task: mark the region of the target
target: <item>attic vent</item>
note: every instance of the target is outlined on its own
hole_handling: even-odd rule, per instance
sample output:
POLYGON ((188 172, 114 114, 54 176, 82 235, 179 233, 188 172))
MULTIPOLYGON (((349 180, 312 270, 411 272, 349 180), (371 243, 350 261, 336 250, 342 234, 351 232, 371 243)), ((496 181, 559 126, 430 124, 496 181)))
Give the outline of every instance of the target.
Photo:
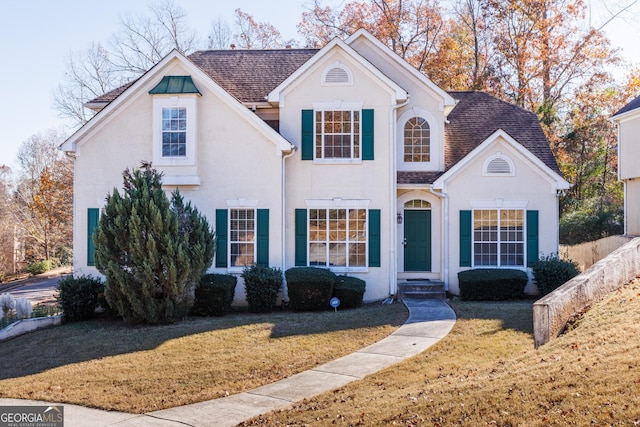
POLYGON ((349 74, 343 69, 338 67, 330 69, 325 78, 325 83, 349 83, 349 74))
POLYGON ((514 167, 512 161, 501 153, 497 153, 496 155, 486 161, 484 169, 484 174, 489 175, 514 176, 514 167))
POLYGON ((323 75, 323 83, 325 84, 334 85, 349 84, 352 82, 352 78, 350 70, 345 66, 339 62, 335 62, 331 67, 327 69, 323 75))
POLYGON ((490 162, 487 168, 487 173, 494 174, 511 174, 511 169, 510 164, 505 160, 500 158, 496 158, 490 162))

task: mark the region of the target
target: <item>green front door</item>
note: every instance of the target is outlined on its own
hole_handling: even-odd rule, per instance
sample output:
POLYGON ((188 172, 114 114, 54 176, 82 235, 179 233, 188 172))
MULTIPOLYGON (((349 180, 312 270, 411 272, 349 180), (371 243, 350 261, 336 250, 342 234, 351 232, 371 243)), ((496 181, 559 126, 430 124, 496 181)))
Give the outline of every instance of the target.
POLYGON ((404 210, 404 271, 431 271, 431 210, 404 210))

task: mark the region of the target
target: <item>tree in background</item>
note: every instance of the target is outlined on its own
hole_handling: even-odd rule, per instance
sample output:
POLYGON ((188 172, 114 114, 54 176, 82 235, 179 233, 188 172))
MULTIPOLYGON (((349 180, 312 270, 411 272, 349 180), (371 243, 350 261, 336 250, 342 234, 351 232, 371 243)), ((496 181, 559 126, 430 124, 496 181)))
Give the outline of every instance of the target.
POLYGON ((44 134, 33 135, 20 146, 18 154, 18 161, 20 172, 15 191, 15 198, 12 209, 19 226, 24 243, 26 262, 51 260, 53 265, 70 264, 72 249, 73 166, 72 159, 68 157, 57 148, 64 138, 59 130, 51 130, 44 134))
POLYGON ((2 282, 7 274, 13 274, 16 268, 16 260, 15 258, 17 226, 15 217, 13 213, 12 204, 14 196, 11 175, 11 169, 5 165, 0 165, 0 282, 2 282))
POLYGON ((161 173, 148 167, 143 170, 125 171, 122 196, 116 188, 109 196, 94 237, 96 250, 95 255, 96 267, 106 277, 105 294, 108 304, 128 322, 169 323, 174 322, 185 316, 193 305, 195 289, 202 275, 212 262, 215 242, 215 237, 205 219, 189 204, 185 206, 179 193, 174 194, 173 208, 162 187, 161 173))

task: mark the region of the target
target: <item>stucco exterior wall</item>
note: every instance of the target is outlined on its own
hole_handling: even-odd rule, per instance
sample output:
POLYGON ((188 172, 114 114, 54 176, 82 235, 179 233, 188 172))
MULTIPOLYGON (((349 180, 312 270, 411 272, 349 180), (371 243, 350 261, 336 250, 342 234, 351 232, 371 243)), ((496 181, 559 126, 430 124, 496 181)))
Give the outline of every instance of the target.
MULTIPOLYGON (((195 166, 161 166, 155 167, 167 176, 197 175, 202 183, 198 186, 189 185, 177 187, 186 199, 191 201, 208 219, 212 227, 215 227, 215 210, 229 208, 227 201, 240 204, 255 200, 255 207, 269 209, 269 253, 270 265, 280 267, 282 262, 281 252, 281 172, 282 160, 275 142, 269 139, 235 110, 227 106, 204 82, 193 79, 202 94, 197 100, 197 162, 195 166)), ((103 207, 106 195, 115 188, 122 189, 122 173, 125 168, 138 168, 141 160, 152 160, 153 134, 153 97, 147 93, 165 75, 179 75, 187 72, 179 67, 171 67, 147 85, 143 90, 110 117, 107 126, 102 126, 91 134, 90 138, 81 144, 76 154, 74 195, 76 213, 74 227, 74 271, 78 274, 97 274, 97 269, 87 266, 87 209, 103 207)), ((166 186, 167 193, 175 190, 176 186, 166 186)))
POLYGON ((294 220, 295 209, 306 209, 308 201, 326 201, 327 207, 340 206, 340 199, 344 201, 360 200, 368 202, 369 209, 381 209, 381 267, 369 267, 364 271, 338 268, 336 272, 349 274, 367 281, 365 300, 374 300, 387 297, 389 293, 391 239, 390 224, 395 224, 395 213, 391 214, 389 210, 391 196, 396 197, 391 189, 392 179, 390 168, 390 150, 389 137, 391 129, 389 124, 391 93, 358 64, 340 50, 332 53, 323 58, 305 75, 303 80, 294 84, 285 94, 280 113, 280 132, 296 146, 301 147, 301 110, 313 108, 313 104, 320 102, 362 102, 362 109, 374 109, 374 160, 364 160, 351 163, 338 163, 330 161, 302 160, 300 149, 286 161, 286 234, 287 258, 285 264, 289 267, 294 266, 295 227, 294 220), (321 81, 323 72, 337 60, 344 64, 353 72, 354 85, 332 86, 322 86, 321 81))
MULTIPOLYGON (((474 203, 481 202, 491 204, 497 208, 506 207, 509 203, 518 202, 527 210, 539 210, 539 255, 558 252, 558 218, 556 192, 550 179, 542 174, 508 144, 500 138, 465 166, 465 172, 454 176, 447 183, 446 191, 449 196, 449 258, 450 262, 449 277, 449 291, 454 294, 459 294, 458 273, 471 267, 460 267, 460 210, 472 210, 474 203), (514 162, 516 176, 483 176, 482 169, 484 161, 498 152, 502 152, 514 162)), ((536 289, 531 282, 524 291, 531 293, 536 289)))
POLYGON ((620 143, 618 148, 619 178, 625 180, 640 177, 640 164, 637 160, 640 156, 640 116, 620 122, 618 129, 620 143))

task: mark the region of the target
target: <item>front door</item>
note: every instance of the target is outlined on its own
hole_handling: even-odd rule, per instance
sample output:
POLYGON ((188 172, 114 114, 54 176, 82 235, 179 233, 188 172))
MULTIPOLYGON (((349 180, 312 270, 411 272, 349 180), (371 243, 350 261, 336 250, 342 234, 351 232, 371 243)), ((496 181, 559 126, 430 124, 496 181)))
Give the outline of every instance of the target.
POLYGON ((431 210, 404 210, 404 271, 431 271, 431 210))

